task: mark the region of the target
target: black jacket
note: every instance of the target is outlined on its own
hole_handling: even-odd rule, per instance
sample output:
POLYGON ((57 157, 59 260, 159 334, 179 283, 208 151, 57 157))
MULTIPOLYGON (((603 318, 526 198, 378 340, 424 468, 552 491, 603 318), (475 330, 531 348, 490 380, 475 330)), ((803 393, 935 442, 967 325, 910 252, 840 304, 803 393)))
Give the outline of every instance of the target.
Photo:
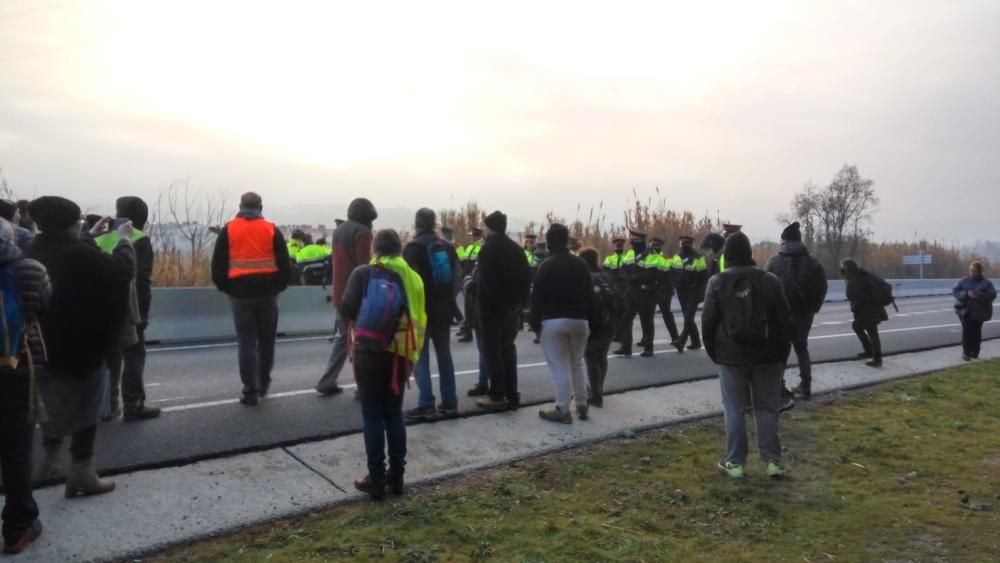
POLYGON ((537 326, 544 320, 561 318, 585 320, 589 319, 593 290, 589 268, 583 260, 564 249, 556 250, 539 266, 531 293, 531 307, 532 325, 537 326))
POLYGON ((450 324, 456 291, 461 280, 461 271, 459 267, 457 253, 451 244, 439 236, 432 230, 420 231, 404 248, 403 257, 410 267, 420 275, 424 283, 427 314, 430 322, 444 321, 450 324), (447 286, 435 284, 428 254, 428 247, 436 241, 448 252, 453 278, 451 284, 447 286))
POLYGON ((764 272, 762 282, 765 316, 768 328, 765 344, 761 346, 753 346, 734 341, 729 335, 725 326, 723 309, 725 301, 724 292, 728 291, 737 276, 759 270, 753 266, 733 266, 718 274, 709 281, 705 299, 702 318, 703 340, 708 355, 715 363, 725 365, 744 365, 785 361, 790 348, 790 338, 789 307, 783 293, 780 280, 772 274, 764 272))
POLYGON ((480 318, 499 317, 521 308, 528 303, 531 280, 530 268, 520 246, 503 233, 499 233, 487 238, 480 251, 477 266, 477 304, 480 318))
POLYGON ((229 279, 229 239, 227 226, 223 227, 217 238, 211 263, 212 281, 219 290, 233 297, 244 298, 275 296, 286 289, 289 283, 291 275, 291 269, 287 247, 283 236, 278 228, 274 228, 273 247, 275 259, 278 270, 276 273, 247 275, 229 279))
POLYGON ((787 241, 782 243, 779 253, 769 259, 765 269, 781 280, 793 315, 800 316, 818 313, 824 304, 828 286, 825 270, 817 259, 810 254, 807 247, 801 241, 787 241))
POLYGON ((855 321, 864 324, 876 324, 888 320, 888 315, 884 307, 875 300, 873 293, 874 274, 860 268, 857 273, 845 278, 845 290, 855 321))
MULTIPOLYGON (((136 281, 135 279, 140 316, 144 326, 148 321, 152 295, 152 277, 154 262, 154 251, 150 239, 146 236, 134 242, 137 264, 136 281)), ((142 199, 132 196, 118 198, 116 205, 116 216, 129 219, 135 228, 142 230, 146 228, 148 217, 148 207, 142 199)))
POLYGON ((40 233, 31 247, 28 256, 40 262, 47 270, 53 289, 48 309, 41 315, 41 325, 47 348, 48 357, 47 366, 56 371, 78 376, 99 368, 112 348, 117 345, 128 310, 131 283, 136 271, 136 255, 131 243, 120 242, 109 256, 96 247, 66 233, 40 233))
POLYGON ((976 322, 985 322, 991 320, 993 313, 993 301, 998 297, 994 284, 984 277, 975 278, 966 277, 957 282, 953 289, 953 293, 956 300, 955 309, 960 318, 976 322), (975 291, 977 294, 976 298, 969 297, 968 291, 975 291))

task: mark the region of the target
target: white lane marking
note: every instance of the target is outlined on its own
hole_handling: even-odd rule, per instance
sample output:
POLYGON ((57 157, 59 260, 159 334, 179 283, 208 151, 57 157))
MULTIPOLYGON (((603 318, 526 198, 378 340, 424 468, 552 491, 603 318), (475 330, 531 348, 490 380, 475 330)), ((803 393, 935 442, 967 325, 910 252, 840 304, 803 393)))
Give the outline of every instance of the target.
MULTIPOLYGON (((176 412, 238 403, 239 399, 224 399, 221 400, 175 406, 164 408, 162 412, 176 412)), ((880 330, 880 334, 960 327, 960 323, 951 323, 949 324, 931 325, 927 326, 880 330)), ((271 394, 268 398, 280 398, 317 393, 313 388, 271 394)), ((809 340, 817 340, 857 336, 853 332, 840 334, 811 336, 809 340)), ((537 362, 535 363, 517 365, 519 369, 545 366, 547 362, 537 362)), ((462 375, 479 374, 479 369, 457 371, 455 375, 462 375)), ((654 351, 654 354, 669 353, 676 353, 676 350, 664 350, 654 351)), ((345 384, 340 387, 347 389, 354 389, 357 384, 345 384)), ((622 359, 622 356, 610 355, 608 359, 622 359)), ((1000 322, 1000 320, 991 320, 984 324, 991 324, 1000 322)), ((432 374, 432 379, 438 378, 438 374, 432 374)), ((664 343, 667 341, 657 340, 656 343, 664 343)))
MULTIPOLYGON (((173 406, 162 409, 163 412, 176 412, 238 403, 240 399, 225 399, 223 400, 211 401, 207 402, 173 406)), ((316 394, 316 390, 311 388, 284 392, 270 393, 266 399, 280 398, 312 394, 316 394)), ((537 363, 522 364, 518 365, 518 369, 547 366, 547 362, 535 362, 537 363)), ((456 375, 462 375, 479 374, 479 369, 458 371, 457 370, 456 375)), ((676 353, 676 350, 670 349, 664 350, 654 351, 654 354, 672 353, 676 353)), ((339 386, 344 389, 353 389, 357 387, 355 383, 350 383, 339 386)), ((619 359, 623 359, 623 356, 609 355, 608 360, 619 359)), ((431 379, 437 379, 440 375, 435 373, 431 375, 431 379)), ((656 343, 664 343, 667 341, 653 341, 656 343)))
MULTIPOLYGON (((197 345, 178 346, 170 347, 152 347, 147 350, 149 353, 158 352, 183 351, 234 347, 238 346, 238 342, 225 342, 219 343, 197 345)), ((282 338, 277 340, 278 344, 290 342, 302 342, 324 340, 329 340, 330 336, 315 336, 313 337, 282 338)))
POLYGON ((179 396, 181 397, 176 397, 160 399, 149 401, 151 403, 159 403, 164 402, 181 400, 191 398, 191 396, 179 396))
POLYGON ((156 387, 162 385, 159 383, 149 383, 144 385, 146 387, 156 387))

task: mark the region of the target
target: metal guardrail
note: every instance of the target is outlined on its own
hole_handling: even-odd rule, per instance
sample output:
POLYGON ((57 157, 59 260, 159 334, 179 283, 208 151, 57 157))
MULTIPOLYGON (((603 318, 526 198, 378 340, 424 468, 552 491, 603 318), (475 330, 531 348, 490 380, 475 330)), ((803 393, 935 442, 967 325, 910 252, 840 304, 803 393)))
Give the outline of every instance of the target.
MULTIPOLYGON (((186 343, 231 340, 236 337, 229 298, 214 288, 154 288, 151 319, 146 335, 147 341, 162 343, 186 343)), ((314 335, 332 332, 335 312, 327 298, 330 290, 317 286, 292 286, 279 296, 279 333, 288 336, 314 335)), ((887 280, 894 285, 894 296, 901 298, 950 294, 956 280, 887 280)), ((827 302, 846 301, 843 280, 830 280, 827 302)), ((677 300, 673 301, 674 310, 679 310, 677 300)))

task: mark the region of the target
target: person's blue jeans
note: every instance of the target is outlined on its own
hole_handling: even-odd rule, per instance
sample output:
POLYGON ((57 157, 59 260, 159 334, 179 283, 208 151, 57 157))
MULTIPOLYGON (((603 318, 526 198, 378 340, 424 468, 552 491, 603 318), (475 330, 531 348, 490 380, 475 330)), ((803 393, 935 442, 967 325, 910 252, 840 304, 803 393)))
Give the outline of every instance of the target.
MULTIPOLYGON (((356 350, 353 364, 360 397, 363 422, 363 433, 370 479, 375 482, 385 482, 386 447, 388 447, 388 457, 391 470, 401 473, 405 465, 406 448, 406 427, 402 410, 405 381, 400 381, 397 394, 392 390, 393 362, 401 360, 389 352, 369 352, 356 350)), ((405 372, 405 366, 400 364, 398 374, 401 379, 405 372)))
POLYGON ((445 408, 456 408, 458 403, 456 391, 455 370, 450 351, 450 323, 438 323, 429 327, 422 352, 414 371, 414 376, 419 392, 418 406, 425 408, 436 406, 430 369, 430 347, 432 340, 436 355, 442 404, 445 408))

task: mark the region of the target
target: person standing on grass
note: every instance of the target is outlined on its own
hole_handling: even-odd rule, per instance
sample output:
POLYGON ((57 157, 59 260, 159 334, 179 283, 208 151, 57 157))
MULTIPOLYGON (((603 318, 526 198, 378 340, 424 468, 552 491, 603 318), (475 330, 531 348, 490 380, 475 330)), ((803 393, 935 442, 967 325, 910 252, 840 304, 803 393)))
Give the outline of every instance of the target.
POLYGON ((589 384, 589 393, 588 404, 598 408, 603 408, 604 384, 608 368, 608 356, 615 331, 620 324, 621 309, 623 308, 621 296, 617 293, 614 281, 607 272, 603 272, 598 265, 598 252, 592 248, 586 248, 578 255, 587 265, 590 271, 592 286, 592 302, 589 321, 590 332, 585 349, 584 356, 589 384))
POLYGON ((572 254, 569 245, 569 231, 563 224, 550 225, 546 236, 552 254, 539 267, 531 294, 531 322, 534 329, 540 329, 541 343, 547 363, 551 371, 555 392, 555 405, 553 409, 540 411, 539 416, 544 420, 568 424, 573 422, 570 406, 571 399, 575 396, 577 414, 582 421, 588 418, 587 392, 584 370, 584 354, 589 334, 589 323, 593 287, 589 268, 584 260, 572 254))
POLYGON ((476 401, 479 407, 489 411, 516 410, 520 404, 517 374, 517 350, 515 341, 518 331, 521 310, 528 301, 530 293, 530 269, 520 246, 507 236, 507 216, 498 210, 484 218, 485 241, 478 253, 476 284, 476 309, 479 319, 481 344, 490 386, 488 395, 476 401))
POLYGON ((992 318, 993 308, 992 304, 997 295, 994 285, 983 274, 983 263, 976 261, 969 266, 969 275, 956 283, 953 290, 956 301, 955 308, 962 325, 962 336, 963 360, 968 361, 979 358, 982 337, 982 325, 992 318))
MULTIPOLYGON (((402 494, 406 452, 406 427, 402 409, 404 388, 412 367, 419 359, 424 348, 427 319, 424 300, 425 292, 421 276, 410 268, 401 256, 402 246, 398 233, 386 228, 375 235, 373 244, 374 260, 353 270, 347 282, 338 310, 352 332, 354 373, 360 396, 368 474, 354 483, 355 488, 376 500, 384 496, 387 484, 393 494, 402 494), (387 478, 385 464, 387 444, 389 469, 387 478)), ((446 307, 442 314, 451 312, 446 307)))
POLYGON ((348 220, 338 225, 333 234, 332 268, 333 272, 332 295, 332 303, 337 312, 331 353, 324 372, 314 390, 322 396, 333 396, 341 393, 342 389, 337 382, 341 371, 347 359, 347 328, 340 315, 339 310, 348 279, 355 268, 369 263, 371 256, 373 221, 379 216, 372 202, 365 198, 355 198, 348 206, 348 220))
POLYGON ((290 264, 286 242, 280 230, 262 216, 262 198, 254 192, 247 192, 241 197, 238 214, 218 233, 211 264, 212 280, 218 289, 230 296, 238 342, 239 370, 243 386, 240 402, 247 406, 257 406, 260 397, 267 396, 271 383, 278 319, 278 295, 287 288, 290 278, 290 264))
POLYGON ((422 207, 415 215, 415 236, 405 247, 403 256, 409 266, 419 274, 423 282, 428 323, 425 343, 413 375, 420 393, 418 405, 405 413, 408 419, 423 420, 457 416, 458 410, 454 365, 450 349, 450 333, 455 301, 454 296, 461 279, 457 255, 453 246, 435 233, 436 215, 432 209, 422 207), (430 369, 430 347, 432 340, 437 362, 442 403, 436 406, 430 369))
POLYGON ((779 253, 769 259, 765 269, 780 279, 792 313, 791 318, 793 327, 792 342, 796 354, 801 382, 792 392, 782 385, 782 409, 786 410, 794 405, 793 396, 808 400, 811 396, 811 360, 808 348, 808 341, 814 317, 821 309, 824 303, 828 286, 825 270, 817 259, 811 255, 801 238, 800 223, 794 222, 784 229, 781 235, 781 244, 779 253))
POLYGON ((854 318, 852 327, 863 347, 864 352, 858 355, 862 358, 871 358, 865 365, 877 368, 882 367, 882 348, 877 324, 888 320, 888 314, 876 295, 877 286, 886 284, 883 280, 859 266, 854 259, 848 258, 841 262, 841 273, 845 280, 845 290, 854 318))
POLYGON ((759 453, 766 466, 767 475, 773 479, 781 479, 784 473, 781 463, 781 447, 778 435, 778 420, 784 362, 789 352, 789 307, 777 277, 756 267, 749 238, 740 231, 727 238, 724 250, 726 269, 711 279, 706 292, 702 321, 704 344, 708 355, 718 366, 725 418, 726 438, 726 455, 718 467, 729 477, 739 479, 744 477, 748 446, 746 431, 745 410, 748 403, 752 404, 756 425, 759 453))

